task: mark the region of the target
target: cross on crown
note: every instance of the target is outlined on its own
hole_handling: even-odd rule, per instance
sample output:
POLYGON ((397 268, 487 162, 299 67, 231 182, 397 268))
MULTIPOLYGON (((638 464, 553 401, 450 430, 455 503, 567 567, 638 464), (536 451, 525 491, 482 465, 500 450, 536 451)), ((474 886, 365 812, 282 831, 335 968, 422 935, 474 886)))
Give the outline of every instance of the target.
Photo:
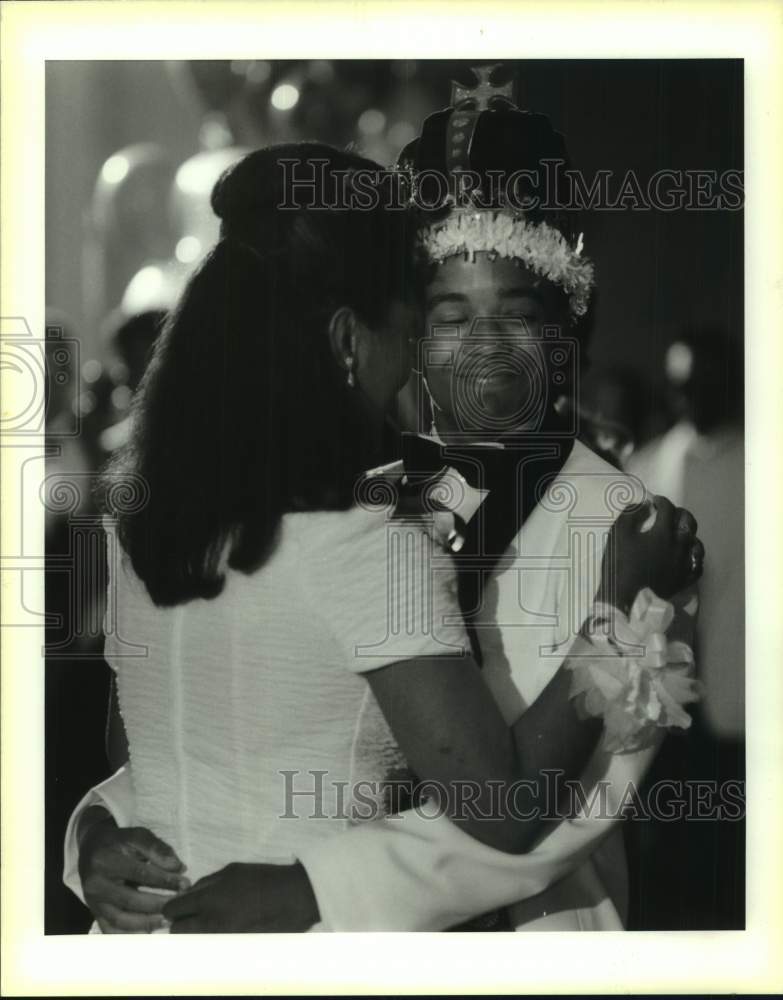
POLYGON ((501 84, 491 83, 491 76, 502 66, 501 62, 495 64, 483 65, 470 68, 476 79, 476 84, 472 86, 466 86, 456 81, 452 83, 451 103, 454 108, 460 110, 481 111, 490 109, 494 101, 499 98, 513 105, 515 101, 514 86, 514 80, 511 76, 506 83, 501 84))

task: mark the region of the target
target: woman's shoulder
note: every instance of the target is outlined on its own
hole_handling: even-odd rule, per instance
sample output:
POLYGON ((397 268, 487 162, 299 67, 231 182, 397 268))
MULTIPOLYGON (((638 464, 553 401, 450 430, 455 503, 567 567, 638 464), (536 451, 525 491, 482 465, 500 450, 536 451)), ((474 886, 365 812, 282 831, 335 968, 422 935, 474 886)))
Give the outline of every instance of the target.
POLYGON ((336 592, 346 590, 367 601, 373 600, 371 595, 385 593, 388 570, 397 553, 405 551, 408 558, 422 559, 437 535, 434 516, 407 518, 400 513, 402 467, 396 465, 368 472, 358 481, 353 504, 347 509, 286 514, 282 541, 296 556, 300 571, 310 586, 328 587, 336 592))
POLYGON ((299 540, 306 539, 309 544, 318 548, 331 546, 337 543, 360 544, 362 540, 384 534, 394 519, 400 495, 400 486, 404 473, 401 461, 365 472, 357 481, 352 505, 344 509, 293 512, 284 516, 284 536, 299 540))
POLYGON ((327 553, 334 557, 350 558, 385 538, 390 518, 389 510, 381 507, 367 507, 356 504, 345 510, 320 511, 291 513, 284 516, 281 543, 301 556, 312 557, 327 553))
POLYGON ((451 624, 446 639, 440 638, 444 621, 460 620, 453 560, 435 557, 437 530, 434 516, 399 516, 395 491, 380 489, 377 480, 371 496, 361 495, 348 510, 287 515, 286 531, 294 537, 298 554, 298 580, 304 600, 308 602, 313 615, 342 650, 344 664, 352 671, 362 673, 405 658, 439 655, 469 648, 464 628, 451 624))

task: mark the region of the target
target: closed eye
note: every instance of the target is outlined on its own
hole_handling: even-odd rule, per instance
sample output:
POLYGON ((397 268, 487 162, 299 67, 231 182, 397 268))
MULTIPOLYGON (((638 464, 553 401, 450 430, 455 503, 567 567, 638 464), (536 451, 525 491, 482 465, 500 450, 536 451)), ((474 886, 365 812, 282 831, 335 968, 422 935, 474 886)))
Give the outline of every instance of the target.
POLYGON ((463 313, 454 313, 448 314, 444 313, 433 316, 430 321, 430 325, 458 326, 468 324, 468 317, 463 313))

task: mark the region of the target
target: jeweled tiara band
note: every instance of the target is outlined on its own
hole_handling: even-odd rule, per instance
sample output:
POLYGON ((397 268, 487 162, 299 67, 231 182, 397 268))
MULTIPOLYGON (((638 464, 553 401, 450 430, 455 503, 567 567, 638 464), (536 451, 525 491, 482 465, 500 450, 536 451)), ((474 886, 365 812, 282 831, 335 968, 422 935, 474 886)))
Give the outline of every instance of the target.
POLYGON ((471 261, 478 252, 486 252, 491 256, 520 261, 536 274, 562 287, 568 296, 570 317, 574 322, 586 313, 594 283, 594 264, 582 254, 584 244, 581 232, 574 247, 560 231, 544 222, 531 222, 518 213, 502 209, 455 208, 436 222, 424 225, 419 231, 417 241, 420 250, 431 263, 441 263, 451 257, 466 254, 471 261))

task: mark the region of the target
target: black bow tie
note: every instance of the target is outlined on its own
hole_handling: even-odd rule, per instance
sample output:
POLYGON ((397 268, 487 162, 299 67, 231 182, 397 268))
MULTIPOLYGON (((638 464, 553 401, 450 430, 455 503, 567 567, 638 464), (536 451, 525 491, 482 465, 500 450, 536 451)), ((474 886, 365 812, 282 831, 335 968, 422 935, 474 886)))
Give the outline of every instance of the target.
MULTIPOLYGON (((529 501, 537 493, 537 488, 542 479, 551 478, 558 473, 571 452, 573 441, 571 437, 536 439, 523 443, 515 442, 505 447, 482 445, 443 444, 433 439, 414 434, 405 434, 401 437, 404 472, 413 484, 422 485, 440 476, 449 468, 455 469, 472 488, 490 491, 510 488, 516 493, 520 484, 529 501), (530 488, 525 490, 525 480, 530 488)), ((525 518, 532 508, 527 508, 525 518)))
POLYGON ((521 454, 519 450, 477 445, 444 445, 433 439, 413 434, 404 434, 402 443, 403 463, 406 474, 413 483, 422 484, 443 474, 446 469, 453 468, 475 489, 488 490, 500 484, 507 485, 514 476, 521 454))
POLYGON ((472 487, 488 491, 488 495, 471 520, 459 554, 488 561, 493 565, 506 549, 538 502, 546 486, 560 472, 572 449, 573 438, 537 440, 525 446, 515 444, 506 448, 453 445, 442 445, 436 441, 416 435, 403 435, 403 464, 409 487, 415 492, 438 478, 449 468, 455 468, 472 487))

